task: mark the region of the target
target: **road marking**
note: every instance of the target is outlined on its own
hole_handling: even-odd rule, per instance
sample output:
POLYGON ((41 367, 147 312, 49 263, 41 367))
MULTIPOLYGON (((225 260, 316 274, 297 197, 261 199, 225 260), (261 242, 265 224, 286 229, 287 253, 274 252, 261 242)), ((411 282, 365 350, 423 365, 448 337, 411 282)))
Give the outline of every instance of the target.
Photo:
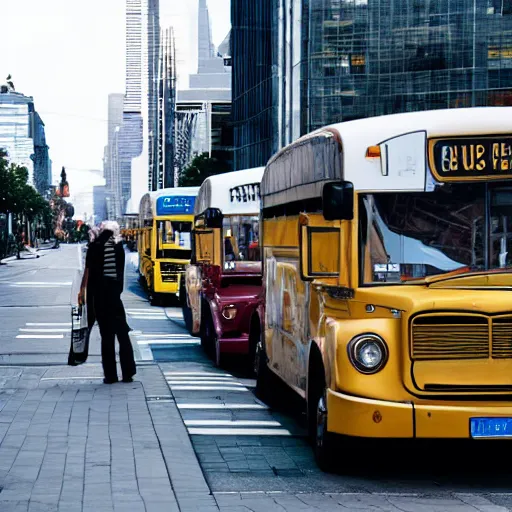
POLYGON ((91 376, 86 376, 82 377, 49 377, 41 378, 42 381, 49 380, 103 380, 103 377, 91 376))
POLYGON ((230 386, 203 386, 199 385, 195 386, 183 385, 175 385, 171 387, 173 391, 223 391, 246 392, 250 391, 246 388, 242 387, 230 386))
POLYGON ((18 285, 46 285, 65 286, 71 286, 73 282, 54 282, 56 281, 50 282, 37 282, 33 281, 35 282, 17 282, 13 284, 18 285))
POLYGON ((65 335, 40 335, 34 334, 32 335, 19 335, 15 337, 18 339, 63 339, 65 335))
POLYGON ((222 403, 224 404, 198 403, 178 403, 177 406, 179 409, 202 410, 200 409, 209 410, 235 409, 244 410, 267 410, 270 408, 267 406, 256 404, 230 404, 222 403))
POLYGON ((201 428, 193 427, 188 429, 190 435, 202 435, 223 436, 221 435, 230 436, 292 436, 293 434, 289 431, 285 429, 243 428, 201 428))
POLYGON ((19 331, 24 332, 39 332, 43 333, 44 332, 54 332, 52 333, 59 332, 67 332, 70 330, 68 329, 49 329, 39 328, 41 329, 33 328, 20 328, 19 331))
POLYGON ((141 308, 139 309, 126 309, 127 312, 136 312, 134 313, 143 312, 164 312, 164 311, 157 308, 141 308))
POLYGON ((198 377, 184 376, 172 376, 172 375, 168 377, 173 381, 180 382, 184 382, 193 379, 194 382, 211 381, 222 382, 226 382, 228 383, 233 381, 234 379, 233 377, 229 377, 221 376, 220 377, 214 376, 209 376, 211 377, 205 376, 198 377))
POLYGON ((177 385, 216 385, 223 384, 231 386, 240 386, 244 387, 243 384, 234 381, 228 382, 230 381, 219 381, 211 380, 198 382, 194 380, 174 381, 176 380, 167 380, 168 384, 172 386, 177 385))
POLYGON ((183 334, 178 333, 170 334, 172 333, 166 334, 159 334, 155 333, 153 334, 141 334, 137 336, 141 337, 162 338, 193 338, 199 341, 199 338, 195 338, 188 334, 183 333, 183 334))
POLYGON ((138 345, 199 345, 200 342, 195 340, 185 339, 146 339, 142 340, 137 340, 138 345))
POLYGON ((278 421, 272 420, 185 420, 184 422, 186 426, 195 427, 206 427, 210 426, 215 427, 227 427, 231 426, 235 427, 239 426, 240 427, 283 427, 278 421))
POLYGON ((233 376, 229 374, 225 373, 211 372, 180 372, 168 371, 163 373, 166 376, 217 376, 221 376, 233 378, 233 376))
POLYGON ((131 315, 135 315, 144 316, 148 315, 150 316, 154 316, 156 315, 165 317, 166 316, 164 311, 157 311, 159 310, 151 311, 147 311, 141 310, 137 311, 131 310, 126 310, 127 313, 131 315))
POLYGON ((70 327, 72 325, 71 322, 57 323, 48 323, 44 322, 38 323, 31 323, 27 322, 26 325, 29 326, 68 326, 70 327))

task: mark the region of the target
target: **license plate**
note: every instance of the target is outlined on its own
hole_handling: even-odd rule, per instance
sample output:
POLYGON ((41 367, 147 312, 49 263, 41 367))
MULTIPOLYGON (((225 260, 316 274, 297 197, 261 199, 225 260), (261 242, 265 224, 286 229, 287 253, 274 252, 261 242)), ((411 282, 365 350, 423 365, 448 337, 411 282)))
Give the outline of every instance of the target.
POLYGON ((504 417, 482 417, 478 418, 470 418, 470 434, 472 438, 501 438, 512 437, 512 418, 504 417))

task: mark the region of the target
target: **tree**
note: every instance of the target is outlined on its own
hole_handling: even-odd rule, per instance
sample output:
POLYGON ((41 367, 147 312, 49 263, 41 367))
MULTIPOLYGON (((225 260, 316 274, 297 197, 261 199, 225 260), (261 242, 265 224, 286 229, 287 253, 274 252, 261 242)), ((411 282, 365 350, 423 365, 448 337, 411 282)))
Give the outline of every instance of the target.
POLYGON ((228 163, 226 161, 213 157, 209 157, 208 153, 203 153, 203 154, 196 156, 184 170, 179 177, 179 186, 200 186, 207 177, 228 172, 231 170, 228 163))

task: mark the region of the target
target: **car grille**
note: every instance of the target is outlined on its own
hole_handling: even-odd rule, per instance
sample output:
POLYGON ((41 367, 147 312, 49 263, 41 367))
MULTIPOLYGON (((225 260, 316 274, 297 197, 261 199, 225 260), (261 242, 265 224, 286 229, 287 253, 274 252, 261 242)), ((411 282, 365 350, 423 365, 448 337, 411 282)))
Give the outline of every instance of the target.
POLYGON ((482 315, 421 315, 414 318, 411 323, 411 354, 413 360, 480 359, 507 359, 512 358, 512 317, 497 317, 493 318, 482 315))

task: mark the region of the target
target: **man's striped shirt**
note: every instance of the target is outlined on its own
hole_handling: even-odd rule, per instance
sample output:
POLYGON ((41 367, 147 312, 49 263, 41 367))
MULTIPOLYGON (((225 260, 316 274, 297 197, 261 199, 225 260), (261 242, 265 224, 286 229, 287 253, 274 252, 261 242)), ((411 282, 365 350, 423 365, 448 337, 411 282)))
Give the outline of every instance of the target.
POLYGON ((110 278, 117 279, 116 261, 115 252, 115 243, 112 237, 105 243, 104 250, 104 276, 110 278))

